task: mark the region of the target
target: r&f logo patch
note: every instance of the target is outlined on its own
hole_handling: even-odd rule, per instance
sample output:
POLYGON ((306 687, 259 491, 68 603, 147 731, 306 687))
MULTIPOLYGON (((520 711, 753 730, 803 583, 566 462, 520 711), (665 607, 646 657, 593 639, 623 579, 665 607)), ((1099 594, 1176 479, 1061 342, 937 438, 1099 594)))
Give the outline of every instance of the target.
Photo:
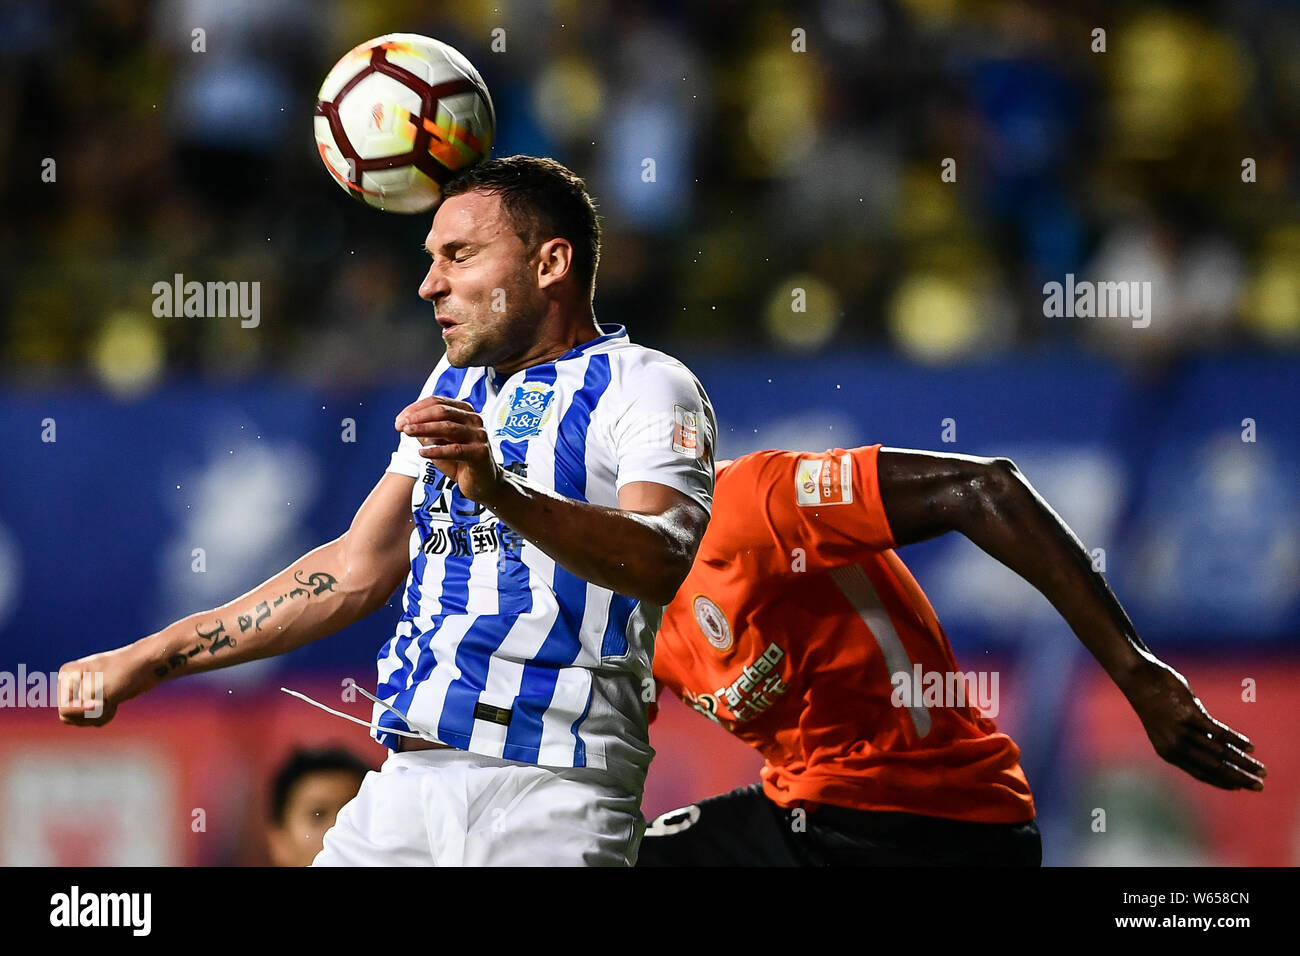
POLYGON ((516 441, 538 435, 550 416, 554 392, 549 386, 535 383, 527 383, 516 388, 509 405, 504 408, 496 434, 516 441))

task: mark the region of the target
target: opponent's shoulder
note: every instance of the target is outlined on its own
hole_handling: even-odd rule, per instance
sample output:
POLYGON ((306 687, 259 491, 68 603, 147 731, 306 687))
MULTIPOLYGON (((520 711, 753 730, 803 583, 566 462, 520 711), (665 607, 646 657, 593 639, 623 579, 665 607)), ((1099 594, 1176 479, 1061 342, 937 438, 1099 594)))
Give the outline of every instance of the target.
POLYGON ((777 449, 764 449, 747 453, 730 460, 725 466, 717 471, 717 481, 741 481, 752 484, 756 477, 764 475, 772 476, 782 473, 784 468, 797 458, 801 453, 777 449))

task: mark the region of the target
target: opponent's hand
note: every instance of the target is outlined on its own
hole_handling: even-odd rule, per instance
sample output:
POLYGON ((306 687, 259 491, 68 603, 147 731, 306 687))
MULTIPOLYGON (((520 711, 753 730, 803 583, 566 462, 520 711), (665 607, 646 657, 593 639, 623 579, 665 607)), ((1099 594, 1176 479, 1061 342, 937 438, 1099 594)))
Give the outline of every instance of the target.
POLYGON ((1210 716, 1180 673, 1159 662, 1150 662, 1127 695, 1157 753, 1164 759, 1201 781, 1226 790, 1243 789, 1262 790, 1266 768, 1250 754, 1255 749, 1250 740, 1210 716))
POLYGON ((132 644, 117 649, 92 655, 64 664, 59 670, 59 718, 62 723, 79 726, 98 726, 108 723, 114 715, 119 704, 145 691, 149 686, 148 675, 141 670, 140 656, 132 644))
POLYGON ((462 494, 468 498, 489 507, 504 485, 505 473, 494 457, 483 421, 469 404, 455 399, 438 396, 432 396, 409 405, 397 416, 395 427, 398 431, 416 438, 423 446, 420 455, 434 462, 441 471, 457 483, 462 494))

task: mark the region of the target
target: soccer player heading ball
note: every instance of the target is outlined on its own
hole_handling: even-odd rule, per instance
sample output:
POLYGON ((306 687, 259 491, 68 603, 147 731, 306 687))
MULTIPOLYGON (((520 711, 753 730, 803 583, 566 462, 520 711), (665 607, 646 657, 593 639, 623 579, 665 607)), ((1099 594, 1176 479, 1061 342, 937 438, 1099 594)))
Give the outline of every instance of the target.
POLYGON ((446 185, 426 243, 431 262, 419 293, 432 304, 446 349, 420 395, 394 421, 401 438, 389 466, 343 535, 311 552, 268 581, 225 605, 183 619, 135 643, 65 665, 66 674, 103 673, 103 713, 69 701, 59 712, 67 724, 106 723, 121 703, 177 676, 278 654, 326 636, 382 607, 403 579, 402 615, 379 653, 372 735, 394 752, 337 816, 316 865, 629 864, 643 829, 639 802, 651 753, 643 692, 651 678, 651 634, 661 612, 686 576, 708 520, 713 482, 714 414, 705 392, 686 366, 662 353, 632 344, 623 326, 597 324, 592 305, 601 238, 595 209, 581 179, 555 161, 518 156, 481 162, 446 185))

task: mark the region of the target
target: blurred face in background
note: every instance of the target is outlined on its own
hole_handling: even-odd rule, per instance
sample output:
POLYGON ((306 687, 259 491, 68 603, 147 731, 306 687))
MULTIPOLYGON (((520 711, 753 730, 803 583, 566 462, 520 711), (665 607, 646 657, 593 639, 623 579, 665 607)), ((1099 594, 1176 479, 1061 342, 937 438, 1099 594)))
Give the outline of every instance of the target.
POLYGON ((449 362, 456 368, 485 366, 508 367, 512 360, 526 353, 538 334, 538 325, 547 308, 533 268, 535 250, 527 247, 497 195, 474 190, 445 200, 437 210, 425 245, 433 260, 419 291, 421 297, 433 303, 435 316, 441 328, 449 362))
POLYGON ((326 770, 306 774, 294 785, 287 798, 283 820, 268 831, 269 851, 273 865, 284 867, 308 866, 322 849, 324 833, 334 824, 338 811, 358 793, 362 778, 348 770, 326 770))

